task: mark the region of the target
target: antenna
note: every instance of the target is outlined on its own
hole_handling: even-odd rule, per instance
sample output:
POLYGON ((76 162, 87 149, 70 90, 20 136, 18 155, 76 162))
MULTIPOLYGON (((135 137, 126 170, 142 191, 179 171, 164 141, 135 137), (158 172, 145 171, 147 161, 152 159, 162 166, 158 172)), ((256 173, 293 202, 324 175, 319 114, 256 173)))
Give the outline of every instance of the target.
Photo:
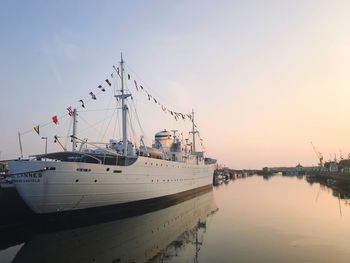
POLYGON ((171 130, 172 133, 173 131, 173 143, 175 143, 176 136, 176 132, 178 132, 178 130, 171 130))
POLYGON ((194 119, 195 121, 194 115, 195 117, 194 112, 194 111, 192 108, 192 131, 189 133, 192 133, 193 138, 192 139, 192 152, 196 152, 195 141, 195 134, 198 133, 198 132, 199 131, 195 130, 195 126, 194 119))

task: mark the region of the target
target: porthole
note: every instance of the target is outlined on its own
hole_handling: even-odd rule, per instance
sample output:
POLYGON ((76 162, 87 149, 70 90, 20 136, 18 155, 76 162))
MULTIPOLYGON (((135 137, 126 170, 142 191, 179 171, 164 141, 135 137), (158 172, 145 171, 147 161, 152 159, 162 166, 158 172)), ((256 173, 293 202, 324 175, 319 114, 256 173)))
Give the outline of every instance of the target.
POLYGON ((106 168, 106 171, 109 171, 110 169, 111 168, 106 168))
POLYGON ((76 179, 75 182, 79 182, 79 179, 76 179))
POLYGON ((97 180, 97 179, 95 179, 94 181, 96 184, 97 180))

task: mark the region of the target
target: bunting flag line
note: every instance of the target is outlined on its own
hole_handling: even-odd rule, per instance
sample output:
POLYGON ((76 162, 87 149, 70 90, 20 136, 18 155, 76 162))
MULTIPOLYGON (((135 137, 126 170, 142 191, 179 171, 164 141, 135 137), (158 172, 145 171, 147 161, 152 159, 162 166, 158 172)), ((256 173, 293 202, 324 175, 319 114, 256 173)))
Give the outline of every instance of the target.
POLYGON ((84 108, 85 108, 85 105, 83 100, 82 99, 78 101, 81 102, 81 107, 84 108))
POLYGON ((69 116, 72 116, 73 115, 73 111, 71 106, 70 106, 67 108, 69 116))
POLYGON ((53 120, 54 124, 58 125, 58 119, 57 115, 56 115, 52 117, 52 122, 53 120))
MULTIPOLYGON (((177 120, 181 117, 185 122, 187 115, 188 119, 192 121, 192 117, 191 114, 187 114, 179 113, 171 111, 168 109, 163 105, 155 98, 150 94, 149 94, 147 90, 146 91, 142 85, 138 85, 137 81, 134 78, 133 81, 137 90, 138 92, 140 86, 141 90, 145 91, 148 97, 148 99, 150 102, 152 98, 154 102, 155 103, 159 105, 160 105, 163 111, 165 112, 169 111, 167 112, 171 113, 171 115, 175 116, 176 121, 177 120)), ((130 80, 131 80, 132 77, 130 73, 127 74, 127 79, 130 80)))
POLYGON ((40 130, 38 129, 40 129, 39 125, 37 125, 33 127, 34 131, 39 135, 40 135, 40 130))
MULTIPOLYGON (((147 94, 148 100, 153 102, 161 107, 162 111, 166 113, 170 113, 175 119, 177 122, 180 117, 184 120, 186 120, 186 116, 189 120, 193 121, 193 117, 192 114, 185 114, 173 111, 164 106, 162 103, 149 93, 147 89, 146 89, 141 85, 137 83, 137 82, 130 73, 127 73, 127 78, 129 81, 132 79, 134 83, 135 87, 137 91, 140 91, 139 88, 144 92, 147 94)), ((120 78, 121 77, 120 70, 120 68, 113 65, 113 69, 116 70, 109 75, 112 79, 112 81, 115 76, 116 72, 120 78)), ((74 114, 74 110, 72 106, 68 106, 70 107, 66 108, 69 116, 73 116, 74 114)), ((59 123, 58 116, 54 115, 52 118, 53 123, 56 125, 60 124, 59 123)), ((97 87, 100 91, 105 92, 106 90, 107 85, 98 85, 97 87)), ((40 125, 37 125, 33 127, 34 131, 39 135, 40 135, 40 125)), ((90 90, 89 95, 90 95, 92 100, 97 100, 97 98, 95 94, 91 91, 90 90)), ((85 109, 85 104, 83 100, 81 98, 79 101, 81 103, 81 107, 85 109)), ((111 82, 108 78, 104 81, 109 85, 107 86, 112 86, 111 82)), ((133 98, 131 95, 131 100, 133 100, 133 98)), ((193 126, 197 128, 196 124, 193 126)), ((95 93, 99 95, 99 92, 95 93)))
POLYGON ((111 82, 107 79, 105 80, 109 86, 111 86, 111 82))
POLYGON ((96 97, 94 93, 92 92, 88 93, 90 94, 93 100, 96 100, 96 97))

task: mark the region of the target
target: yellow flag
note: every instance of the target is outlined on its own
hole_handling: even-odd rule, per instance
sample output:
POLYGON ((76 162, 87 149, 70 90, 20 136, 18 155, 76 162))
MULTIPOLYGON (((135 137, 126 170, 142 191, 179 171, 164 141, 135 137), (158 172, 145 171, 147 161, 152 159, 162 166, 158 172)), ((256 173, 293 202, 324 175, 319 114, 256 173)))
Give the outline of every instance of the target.
POLYGON ((39 125, 35 126, 34 125, 34 129, 37 134, 40 135, 39 125))

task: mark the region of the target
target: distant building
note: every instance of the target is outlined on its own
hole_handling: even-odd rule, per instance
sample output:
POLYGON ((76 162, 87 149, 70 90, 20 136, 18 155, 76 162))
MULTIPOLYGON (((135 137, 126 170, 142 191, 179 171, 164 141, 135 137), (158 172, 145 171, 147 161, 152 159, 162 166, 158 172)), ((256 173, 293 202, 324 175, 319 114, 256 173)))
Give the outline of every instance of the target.
POLYGON ((338 164, 335 162, 330 162, 329 165, 329 172, 338 172, 338 164))

